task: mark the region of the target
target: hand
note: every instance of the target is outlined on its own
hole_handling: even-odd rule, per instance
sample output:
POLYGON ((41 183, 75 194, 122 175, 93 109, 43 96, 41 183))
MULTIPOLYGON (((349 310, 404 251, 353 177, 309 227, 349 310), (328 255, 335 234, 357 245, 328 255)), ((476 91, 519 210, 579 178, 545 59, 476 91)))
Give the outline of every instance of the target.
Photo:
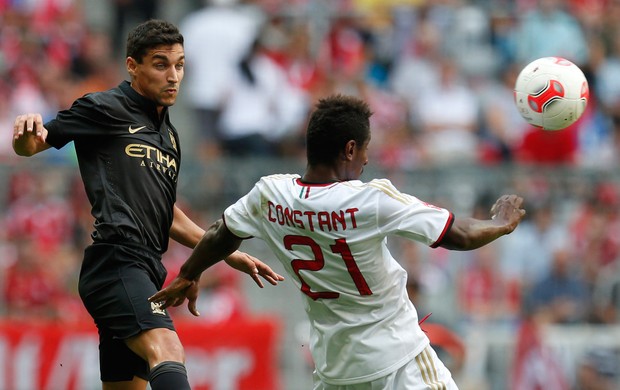
POLYGON ((42 118, 40 114, 24 114, 16 117, 13 127, 13 148, 16 154, 20 156, 31 156, 50 147, 46 142, 48 131, 43 126, 42 118))
POLYGON ((510 231, 513 231, 526 214, 525 210, 521 208, 524 199, 519 196, 515 195, 502 195, 491 208, 491 218, 507 225, 510 227, 510 231))
POLYGON ((236 251, 228 257, 225 260, 228 265, 242 272, 249 274, 259 287, 263 289, 263 284, 259 276, 259 275, 268 281, 270 284, 275 285, 280 281, 285 280, 282 276, 273 271, 269 266, 256 258, 246 253, 238 251, 236 251))
POLYGON ((39 113, 30 113, 17 116, 14 122, 13 135, 15 141, 25 135, 27 136, 36 137, 42 142, 45 142, 47 135, 47 131, 44 127, 42 117, 39 113))
POLYGON ((188 299, 188 310, 195 316, 200 316, 200 314, 196 308, 196 303, 199 289, 197 280, 190 280, 179 277, 176 277, 167 287, 161 290, 149 298, 149 302, 159 302, 162 304, 161 308, 164 309, 171 306, 176 307, 182 305, 186 298, 188 299))

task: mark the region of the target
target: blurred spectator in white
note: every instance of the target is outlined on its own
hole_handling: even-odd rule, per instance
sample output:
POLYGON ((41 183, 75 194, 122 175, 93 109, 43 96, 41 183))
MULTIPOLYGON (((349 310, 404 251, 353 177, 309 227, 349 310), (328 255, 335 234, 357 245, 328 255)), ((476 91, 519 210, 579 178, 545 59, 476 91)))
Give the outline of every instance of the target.
POLYGON ((437 164, 457 164, 461 163, 470 164, 478 161, 479 153, 479 143, 480 107, 478 96, 467 84, 457 64, 449 58, 445 57, 437 64, 439 68, 439 83, 433 87, 422 92, 416 105, 416 114, 420 119, 420 135, 424 154, 423 160, 432 165, 437 164))
POLYGON ((480 92, 481 100, 483 128, 484 130, 481 141, 482 154, 481 156, 482 162, 489 163, 513 161, 515 151, 520 147, 528 124, 519 113, 514 101, 514 87, 517 76, 521 69, 520 65, 513 63, 508 63, 500 70, 498 79, 489 78, 480 92))
POLYGON ((306 17, 295 12, 278 15, 272 15, 261 34, 262 53, 274 61, 280 68, 285 76, 291 91, 297 96, 288 103, 292 103, 297 107, 291 107, 296 113, 297 118, 285 135, 278 140, 278 154, 284 157, 299 158, 305 149, 305 128, 300 124, 307 115, 300 111, 310 111, 312 103, 329 94, 330 86, 328 78, 328 63, 325 59, 325 53, 321 53, 321 42, 313 31, 312 23, 306 17))
POLYGON ((578 21, 565 7, 567 2, 563 0, 538 0, 536 8, 526 12, 519 21, 516 40, 517 46, 516 60, 524 65, 540 57, 555 56, 566 58, 580 66, 588 62, 588 49, 584 32, 578 21))
POLYGON ((400 98, 387 90, 376 89, 369 86, 365 90, 363 95, 373 112, 370 122, 373 129, 373 143, 369 152, 372 161, 382 168, 401 170, 411 170, 421 164, 422 154, 419 146, 415 141, 411 127, 408 122, 406 103, 400 98))
POLYGON ((417 115, 417 106, 420 100, 426 96, 427 91, 431 90, 439 84, 439 76, 438 65, 441 55, 441 32, 430 20, 427 8, 420 8, 413 16, 414 20, 409 42, 405 44, 404 52, 396 62, 390 76, 389 84, 392 90, 407 101, 409 120, 414 128, 418 128, 420 119, 417 115))
POLYGON ((180 30, 184 36, 184 45, 186 53, 186 76, 187 101, 195 116, 197 143, 195 152, 199 158, 206 159, 217 157, 220 151, 219 144, 222 134, 218 124, 227 95, 234 86, 238 65, 258 36, 266 17, 261 9, 248 0, 205 0, 204 7, 187 15, 180 23, 180 30))
POLYGON ((284 72, 263 50, 262 36, 255 40, 238 64, 232 69, 236 72, 232 75, 231 83, 225 92, 223 105, 219 123, 220 131, 220 141, 224 152, 231 157, 245 157, 274 156, 280 154, 280 143, 290 132, 299 128, 306 119, 309 103, 307 96, 300 90, 290 84, 284 72))
POLYGON ((450 27, 445 33, 444 39, 447 52, 453 57, 463 72, 469 77, 487 77, 494 72, 498 65, 499 59, 491 44, 491 29, 489 16, 481 6, 469 1, 455 1, 450 16, 450 27))
POLYGON ((278 35, 268 40, 269 44, 265 49, 266 53, 284 70, 290 83, 296 88, 307 94, 309 101, 314 102, 328 94, 328 63, 321 56, 320 44, 316 42, 316 35, 312 33, 312 24, 301 17, 294 15, 289 18, 272 18, 267 29, 267 36, 278 35), (272 42, 277 40, 281 42, 272 42), (273 31, 277 29, 277 33, 273 31))
POLYGON ((501 269, 504 277, 519 284, 522 288, 527 289, 544 276, 549 274, 553 260, 554 250, 562 243, 566 241, 567 229, 559 220, 556 212, 549 202, 541 201, 541 203, 527 204, 528 216, 515 231, 499 244, 500 248, 501 269))

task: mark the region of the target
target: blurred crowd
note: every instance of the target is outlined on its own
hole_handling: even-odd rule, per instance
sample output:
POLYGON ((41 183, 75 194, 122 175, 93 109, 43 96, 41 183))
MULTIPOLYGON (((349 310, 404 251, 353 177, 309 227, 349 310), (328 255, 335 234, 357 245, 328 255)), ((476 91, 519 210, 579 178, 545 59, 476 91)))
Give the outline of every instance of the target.
MULTIPOLYGON (((296 156, 303 152, 303 132, 307 115, 318 98, 334 92, 363 96, 374 109, 372 159, 383 166, 407 169, 440 164, 487 164, 514 162, 610 167, 619 161, 617 134, 620 100, 620 2, 613 0, 431 0, 189 0, 176 3, 185 10, 176 19, 186 39, 187 68, 184 96, 191 109, 196 139, 192 155, 206 161, 221 156, 296 156), (514 109, 512 88, 519 70, 533 59, 551 55, 564 57, 579 65, 588 77, 592 96, 583 119, 565 131, 550 134, 528 126, 514 109)), ((114 87, 125 75, 122 67, 124 55, 123 38, 128 25, 152 17, 164 17, 163 1, 109 0, 110 23, 87 24, 88 0, 48 0, 0 1, 0 81, 3 85, 0 103, 0 123, 10 124, 16 112, 38 111, 48 118, 86 92, 114 87)), ((1 159, 12 157, 6 145, 0 148, 1 159)))
MULTIPOLYGON (((206 165, 222 157, 303 157, 305 121, 317 98, 335 92, 359 95, 368 101, 374 113, 370 163, 390 170, 413 171, 423 167, 516 164, 614 171, 620 162, 620 1, 616 0, 245 0, 180 1, 187 10, 177 22, 185 36, 186 74, 182 93, 191 113, 191 134, 195 140, 185 154, 187 160, 206 165), (583 118, 562 132, 547 132, 528 126, 515 109, 512 89, 519 70, 533 59, 550 55, 564 57, 579 65, 588 78, 591 98, 583 118)), ((123 37, 128 24, 150 17, 163 17, 159 1, 108 0, 113 17, 108 28, 88 26, 85 2, 77 0, 0 1, 0 123, 6 138, 0 145, 0 161, 7 173, 0 233, 0 309, 5 317, 16 319, 42 316, 65 321, 86 318, 75 291, 83 247, 88 243, 93 221, 69 149, 42 157, 58 165, 58 171, 22 169, 10 146, 13 118, 21 112, 40 112, 48 120, 82 94, 115 86, 125 77, 123 37)), ((446 323, 456 332, 471 324, 515 324, 524 322, 567 324, 620 324, 620 183, 605 180, 575 191, 582 196, 559 200, 551 195, 543 181, 516 188, 527 200, 528 217, 512 235, 471 253, 455 253, 398 241, 394 245, 419 292, 421 318, 426 310, 435 312, 429 321, 446 323)), ((246 312, 238 275, 223 266, 204 276, 203 319, 224 322, 246 312)), ((172 245, 164 260, 172 272, 188 255, 187 249, 172 245)), ((474 213, 485 218, 492 200, 480 192, 474 213)), ((196 207, 196 220, 201 221, 201 206, 187 204, 189 212, 196 207)))

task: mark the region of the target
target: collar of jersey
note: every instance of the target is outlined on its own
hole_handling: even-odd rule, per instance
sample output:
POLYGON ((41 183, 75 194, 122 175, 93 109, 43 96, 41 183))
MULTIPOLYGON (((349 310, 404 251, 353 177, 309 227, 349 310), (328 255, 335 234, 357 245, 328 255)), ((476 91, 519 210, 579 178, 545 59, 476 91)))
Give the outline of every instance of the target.
POLYGON ((301 186, 312 187, 325 187, 340 183, 340 181, 334 181, 323 183, 312 183, 304 182, 300 179, 302 178, 296 178, 296 183, 301 186))
MULTIPOLYGON (((149 99, 141 95, 131 87, 130 81, 124 80, 119 86, 122 92, 130 98, 134 102, 138 105, 143 108, 143 110, 155 119, 155 123, 159 122, 158 121, 157 108, 156 103, 149 99)), ((163 116, 161 117, 165 117, 168 107, 164 107, 163 116)))

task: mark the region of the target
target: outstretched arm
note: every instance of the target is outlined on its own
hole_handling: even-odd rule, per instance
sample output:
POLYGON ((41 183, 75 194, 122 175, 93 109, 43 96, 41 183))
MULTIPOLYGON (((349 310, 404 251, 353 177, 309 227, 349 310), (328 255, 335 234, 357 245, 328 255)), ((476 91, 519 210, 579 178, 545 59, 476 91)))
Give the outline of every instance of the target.
POLYGON ((490 211, 490 219, 486 220, 482 220, 473 218, 457 218, 450 229, 439 244, 443 248, 455 250, 471 250, 476 249, 489 243, 504 235, 508 234, 515 230, 518 225, 525 215, 526 211, 522 209, 523 199, 516 195, 502 195, 492 207, 490 211))
MULTIPOLYGON (((258 286, 262 288, 263 284, 259 276, 261 276, 271 284, 276 285, 278 281, 283 280, 283 277, 274 272, 268 265, 256 258, 246 253, 235 250, 224 259, 228 265, 238 270, 249 274, 258 286)), ((173 223, 170 229, 170 237, 185 246, 191 248, 196 248, 206 232, 189 218, 180 208, 174 205, 174 216, 173 223)), ((222 227, 235 239, 239 239, 231 234, 225 226, 222 227)))
POLYGON ((233 258, 232 263, 230 255, 237 252, 242 240, 230 232, 221 219, 212 224, 195 247, 190 256, 181 267, 178 276, 165 288, 148 299, 152 302, 161 302, 163 307, 178 306, 188 299, 188 309, 196 316, 200 315, 196 308, 196 302, 198 294, 198 282, 202 272, 223 259, 228 257, 227 262, 235 268, 251 275, 255 282, 262 287, 259 275, 274 284, 284 279, 261 262, 248 255, 243 253, 233 258))
POLYGON ((14 122, 13 129, 13 140, 12 142, 13 148, 16 154, 22 156, 31 156, 45 150, 50 148, 50 145, 46 143, 47 133, 48 135, 47 129, 44 128, 41 114, 31 113, 17 116, 14 122))
POLYGON ((165 288, 148 299, 152 302, 161 302, 163 308, 171 306, 179 306, 188 298, 188 308, 192 314, 196 316, 200 315, 196 308, 196 302, 198 294, 198 284, 200 276, 203 271, 220 261, 238 249, 242 240, 232 234, 225 226, 221 219, 212 224, 207 230, 192 252, 190 256, 181 267, 178 276, 165 288))

